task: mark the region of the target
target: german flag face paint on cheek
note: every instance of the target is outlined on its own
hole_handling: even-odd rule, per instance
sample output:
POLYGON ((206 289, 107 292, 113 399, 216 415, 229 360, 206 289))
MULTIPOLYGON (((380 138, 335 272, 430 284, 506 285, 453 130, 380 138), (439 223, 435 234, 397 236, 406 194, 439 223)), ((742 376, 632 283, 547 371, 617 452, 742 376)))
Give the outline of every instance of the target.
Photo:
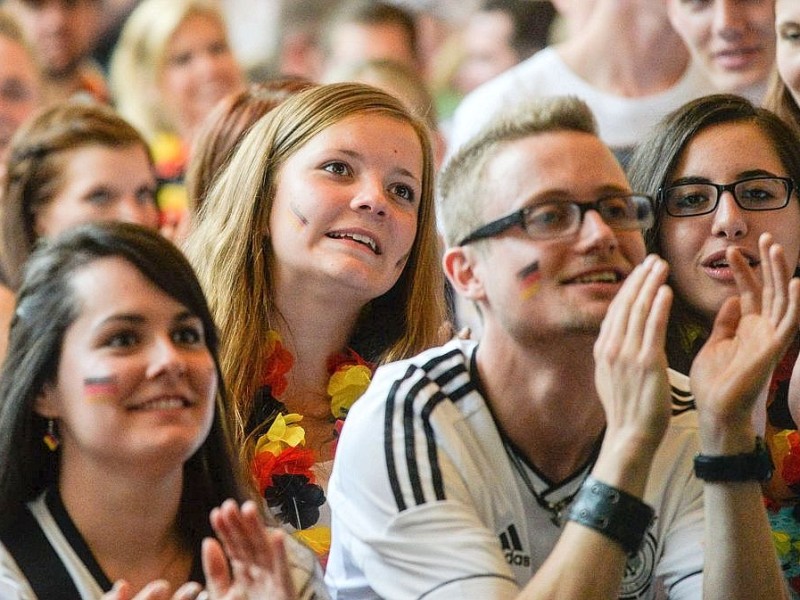
POLYGON ((517 276, 520 283, 520 295, 522 300, 527 300, 536 294, 539 288, 541 276, 539 269, 538 261, 534 262, 518 272, 517 276))
POLYGON ((114 400, 118 397, 119 390, 116 377, 111 376, 105 377, 94 377, 84 379, 84 395, 88 402, 106 402, 114 400))
POLYGON ((300 211, 293 203, 290 205, 290 209, 297 220, 296 225, 297 229, 299 230, 308 225, 309 221, 300 211))

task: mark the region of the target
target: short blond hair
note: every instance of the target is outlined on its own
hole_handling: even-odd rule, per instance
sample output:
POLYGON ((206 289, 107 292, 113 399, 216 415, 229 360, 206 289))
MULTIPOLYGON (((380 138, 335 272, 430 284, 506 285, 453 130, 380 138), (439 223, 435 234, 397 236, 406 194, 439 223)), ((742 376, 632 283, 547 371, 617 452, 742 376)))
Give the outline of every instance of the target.
POLYGON ((597 135, 597 128, 593 114, 585 102, 571 95, 557 97, 541 98, 522 105, 512 113, 497 116, 451 158, 440 175, 438 194, 440 216, 448 246, 453 246, 482 224, 483 212, 482 207, 491 200, 491 190, 485 186, 485 172, 488 165, 499 147, 510 142, 548 132, 563 131, 576 131, 597 135))

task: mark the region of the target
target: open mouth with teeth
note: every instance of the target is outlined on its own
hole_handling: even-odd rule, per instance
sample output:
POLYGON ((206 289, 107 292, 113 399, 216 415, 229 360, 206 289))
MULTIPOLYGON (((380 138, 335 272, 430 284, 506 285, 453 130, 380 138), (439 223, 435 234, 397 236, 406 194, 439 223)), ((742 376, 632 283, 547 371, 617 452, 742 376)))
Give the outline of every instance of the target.
POLYGON ((623 277, 619 272, 613 271, 601 271, 603 272, 598 272, 582 275, 568 281, 567 283, 582 283, 586 284, 595 283, 617 283, 622 281, 623 277))
MULTIPOLYGON (((729 262, 725 259, 721 259, 708 262, 706 266, 713 269, 726 269, 730 267, 729 262)), ((750 267, 757 267, 760 263, 759 261, 753 258, 749 257, 745 257, 750 267)))
POLYGON ((362 234, 342 232, 332 232, 327 234, 327 237, 334 239, 348 239, 364 245, 371 249, 376 255, 381 255, 382 253, 376 241, 370 237, 362 234))
POLYGON ((158 410, 171 410, 190 407, 191 403, 187 400, 179 397, 171 397, 167 398, 161 398, 143 403, 132 407, 131 410, 135 411, 158 410))

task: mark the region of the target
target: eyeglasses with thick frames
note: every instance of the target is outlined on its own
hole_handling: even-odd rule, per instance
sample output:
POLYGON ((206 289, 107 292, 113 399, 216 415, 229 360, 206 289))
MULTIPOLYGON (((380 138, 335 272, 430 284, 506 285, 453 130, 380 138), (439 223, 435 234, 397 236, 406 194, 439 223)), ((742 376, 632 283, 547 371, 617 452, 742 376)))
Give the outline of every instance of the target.
POLYGON ((660 189, 659 197, 669 215, 675 217, 686 217, 710 214, 716 210, 722 193, 726 191, 731 193, 737 205, 742 209, 748 211, 759 211, 778 210, 787 206, 794 188, 793 180, 785 177, 768 176, 746 178, 727 184, 718 184, 709 182, 683 183, 660 189))
POLYGON ((641 230, 651 227, 654 221, 652 199, 648 196, 640 194, 620 194, 603 197, 592 203, 581 203, 565 201, 550 201, 527 206, 515 212, 480 227, 461 240, 458 245, 462 246, 483 239, 494 237, 515 226, 521 226, 529 237, 535 240, 546 240, 573 235, 579 230, 586 212, 592 210, 596 211, 610 228, 617 230, 641 230))

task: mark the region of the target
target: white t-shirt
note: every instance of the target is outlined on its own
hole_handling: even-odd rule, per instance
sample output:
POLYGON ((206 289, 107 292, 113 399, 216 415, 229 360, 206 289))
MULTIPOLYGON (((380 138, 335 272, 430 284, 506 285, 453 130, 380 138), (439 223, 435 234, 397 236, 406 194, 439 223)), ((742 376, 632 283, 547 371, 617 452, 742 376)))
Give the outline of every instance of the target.
POLYGON ((563 95, 574 95, 584 100, 592 110, 597 121, 600 138, 613 149, 629 148, 641 141, 651 127, 667 114, 692 99, 715 92, 714 87, 696 67, 691 65, 677 84, 662 93, 636 98, 619 96, 604 92, 592 86, 568 67, 553 47, 547 47, 479 87, 464 98, 455 112, 447 153, 451 155, 477 133, 495 116, 533 98, 563 95))
MULTIPOLYGON (((474 368, 474 342, 457 340, 410 359, 379 368, 368 390, 350 412, 339 444, 328 497, 333 511, 333 543, 325 577, 333 598, 505 599, 515 597, 549 555, 561 532, 549 511, 540 506, 529 487, 551 504, 573 495, 583 480, 589 465, 561 484, 550 482, 517 455, 499 430, 479 389, 474 368)), ((620 598, 671 598, 701 598, 703 539, 702 485, 692 474, 692 459, 697 450, 696 411, 687 410, 675 415, 654 461, 644 498, 657 512, 640 552, 628 561, 620 598)))
MULTIPOLYGON (((103 587, 109 583, 87 546, 75 528, 59 500, 55 512, 49 507, 44 493, 28 504, 28 508, 67 571, 79 594, 80 600, 100 600, 104 592, 103 587)), ((287 535, 287 548, 292 576, 299 599, 310 600, 324 600, 328 598, 317 559, 312 552, 287 535)), ((8 550, 0 542, 0 600, 38 600, 27 579, 8 550)))

